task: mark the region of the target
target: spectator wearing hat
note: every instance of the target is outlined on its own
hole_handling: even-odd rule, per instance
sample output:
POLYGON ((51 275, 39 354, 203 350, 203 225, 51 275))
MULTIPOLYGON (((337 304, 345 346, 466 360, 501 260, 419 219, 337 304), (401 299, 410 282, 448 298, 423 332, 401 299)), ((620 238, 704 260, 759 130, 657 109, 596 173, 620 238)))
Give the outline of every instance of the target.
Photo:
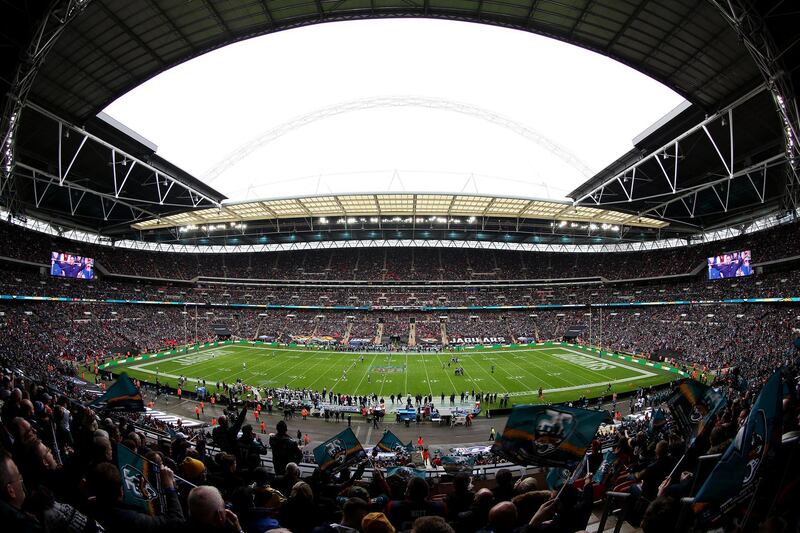
POLYGON ((192 457, 186 457, 182 462, 180 466, 180 470, 183 477, 188 481, 196 485, 204 484, 207 479, 207 470, 204 463, 192 457))
POLYGON ((395 528, 383 512, 372 512, 364 516, 361 524, 363 533, 395 533, 395 528))

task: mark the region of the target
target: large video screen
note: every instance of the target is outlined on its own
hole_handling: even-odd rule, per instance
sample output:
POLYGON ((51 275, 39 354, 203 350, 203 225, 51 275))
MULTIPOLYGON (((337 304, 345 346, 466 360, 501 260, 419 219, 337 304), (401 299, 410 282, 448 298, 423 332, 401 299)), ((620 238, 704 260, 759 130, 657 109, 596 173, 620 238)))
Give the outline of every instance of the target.
POLYGON ((94 262, 93 258, 84 257, 68 253, 60 252, 51 252, 51 267, 50 274, 54 276, 79 279, 91 280, 94 276, 94 262))
POLYGON ((707 258, 709 280, 753 275, 753 271, 751 265, 751 253, 749 249, 744 251, 730 252, 707 258))

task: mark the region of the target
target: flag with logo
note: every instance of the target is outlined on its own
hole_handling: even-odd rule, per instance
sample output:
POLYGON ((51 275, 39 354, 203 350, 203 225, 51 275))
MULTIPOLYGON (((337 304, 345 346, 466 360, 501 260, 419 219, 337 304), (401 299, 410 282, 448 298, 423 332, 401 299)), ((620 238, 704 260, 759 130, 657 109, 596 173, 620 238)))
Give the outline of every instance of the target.
POLYGON ((164 507, 161 503, 160 476, 160 467, 156 464, 135 453, 121 444, 117 444, 115 448, 116 462, 121 477, 123 489, 123 501, 126 505, 131 506, 147 514, 155 515, 164 507))
POLYGON ((132 412, 145 411, 144 401, 140 391, 126 373, 122 373, 118 377, 116 382, 100 397, 89 403, 89 407, 107 410, 126 412, 132 412))
POLYGON ((554 467, 550 468, 546 476, 546 481, 548 489, 553 490, 558 490, 570 479, 571 471, 567 468, 554 467))
POLYGON ((413 477, 419 477, 423 479, 427 477, 426 473, 426 469, 422 468, 415 468, 404 466, 399 466, 397 467, 391 467, 387 468, 386 472, 386 476, 398 475, 404 477, 408 478, 413 477))
POLYGON ((412 443, 404 444, 402 442, 392 431, 387 430, 383 435, 380 441, 375 445, 378 449, 384 452, 405 453, 410 453, 414 451, 414 447, 412 443))
POLYGON ((475 456, 467 455, 446 455, 441 457, 441 461, 442 465, 466 465, 471 466, 475 464, 476 460, 475 456))
POLYGON ((610 474, 614 464, 617 459, 617 454, 610 450, 605 452, 603 459, 597 470, 593 473, 592 480, 594 484, 602 484, 608 475, 610 474))
POLYGON ((693 507, 696 512, 700 512, 705 520, 712 519, 718 509, 719 514, 724 514, 753 495, 763 465, 776 455, 781 439, 782 393, 780 371, 775 371, 764 386, 752 407, 744 425, 740 428, 738 433, 696 495, 693 507))
POLYGON ((492 453, 516 464, 564 467, 581 461, 606 414, 605 412, 562 406, 530 405, 513 406, 505 428, 492 447, 492 453))
POLYGON ((668 405, 674 421, 683 433, 688 436, 689 444, 693 444, 696 438, 702 434, 706 428, 711 426, 718 413, 725 407, 726 401, 723 395, 710 387, 694 380, 686 380, 679 385, 678 389, 668 401, 668 405))
POLYGON ((440 458, 441 464, 445 471, 449 473, 454 473, 471 470, 472 466, 474 466, 476 462, 476 457, 471 455, 445 455, 440 458))
POLYGON ((316 463, 318 464, 321 471, 326 472, 336 472, 366 457, 366 454, 351 428, 347 428, 337 435, 329 439, 318 446, 313 450, 316 463))

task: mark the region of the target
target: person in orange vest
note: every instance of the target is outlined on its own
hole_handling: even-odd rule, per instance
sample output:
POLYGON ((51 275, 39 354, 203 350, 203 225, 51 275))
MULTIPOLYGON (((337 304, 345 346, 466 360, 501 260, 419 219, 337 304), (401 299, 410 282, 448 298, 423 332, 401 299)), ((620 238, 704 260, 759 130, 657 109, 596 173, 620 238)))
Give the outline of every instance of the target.
POLYGON ((265 434, 265 422, 262 420, 260 423, 260 430, 262 434, 265 434))
POLYGON ((305 408, 303 408, 301 412, 301 417, 302 415, 303 420, 306 420, 308 415, 308 410, 305 408))
POLYGON ((196 417, 198 421, 200 418, 200 408, 198 405, 195 409, 196 417))
POLYGON ((215 426, 217 422, 216 418, 214 417, 212 417, 211 422, 211 426, 215 426))
POLYGON ((216 396, 214 395, 212 395, 210 400, 213 407, 215 405, 216 401, 216 396))
POLYGON ((310 443, 310 438, 308 434, 307 433, 304 435, 303 442, 305 447, 307 447, 310 443))
POLYGON ((259 420, 260 414, 258 410, 256 410, 258 409, 254 410, 254 415, 256 423, 257 422, 259 422, 259 420))
POLYGON ((418 435, 417 445, 419 449, 423 449, 424 447, 424 440, 421 435, 419 437, 418 435))
POLYGON ((204 414, 204 401, 200 401, 200 405, 199 403, 201 413, 204 414))
POLYGON ((177 389, 177 395, 179 399, 181 399, 182 391, 182 390, 179 386, 177 389))

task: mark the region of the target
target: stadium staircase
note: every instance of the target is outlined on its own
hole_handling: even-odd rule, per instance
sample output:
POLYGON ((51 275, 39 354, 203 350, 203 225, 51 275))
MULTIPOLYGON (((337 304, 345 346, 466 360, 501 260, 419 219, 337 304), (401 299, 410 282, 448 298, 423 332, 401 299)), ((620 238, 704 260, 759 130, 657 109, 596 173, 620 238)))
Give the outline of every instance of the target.
POLYGON ((408 345, 411 346, 416 346, 416 324, 414 323, 410 323, 409 326, 408 345))
POLYGON ((384 324, 379 322, 377 325, 376 334, 374 342, 376 344, 381 344, 381 343, 383 336, 384 328, 384 324))
POLYGON ((441 321, 440 326, 442 345, 444 346, 448 345, 448 339, 446 327, 446 323, 441 321))

